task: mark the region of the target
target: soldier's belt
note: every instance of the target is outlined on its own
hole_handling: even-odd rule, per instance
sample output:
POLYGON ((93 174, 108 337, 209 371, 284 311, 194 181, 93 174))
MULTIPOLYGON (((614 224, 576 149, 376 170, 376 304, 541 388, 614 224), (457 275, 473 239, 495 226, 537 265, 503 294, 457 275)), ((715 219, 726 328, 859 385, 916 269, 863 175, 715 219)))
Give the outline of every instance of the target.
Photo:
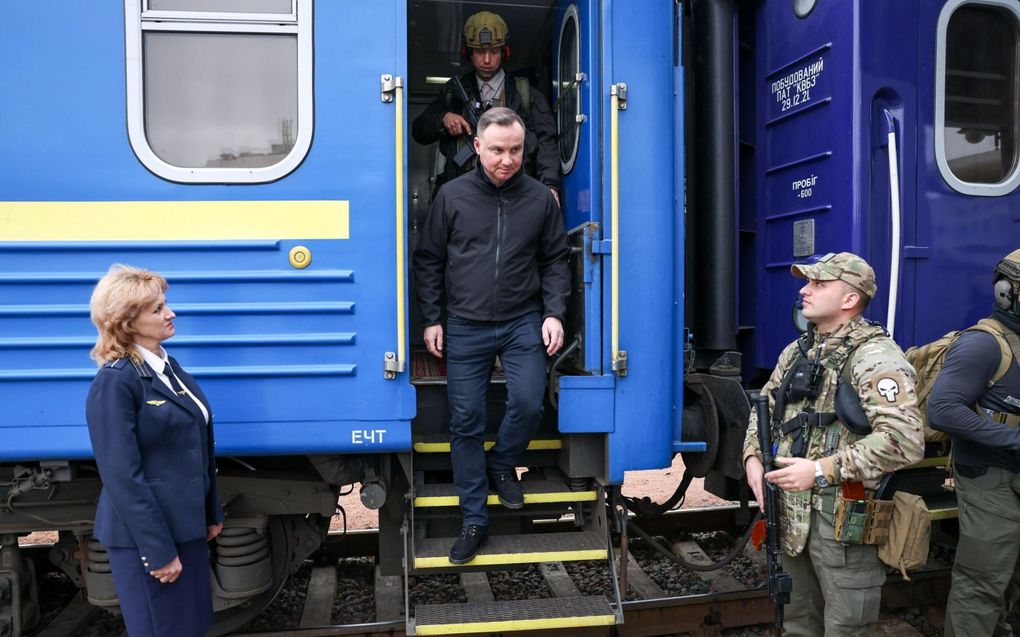
POLYGON ((1020 427, 1020 415, 1001 412, 992 412, 988 415, 993 422, 1010 427, 1020 427))

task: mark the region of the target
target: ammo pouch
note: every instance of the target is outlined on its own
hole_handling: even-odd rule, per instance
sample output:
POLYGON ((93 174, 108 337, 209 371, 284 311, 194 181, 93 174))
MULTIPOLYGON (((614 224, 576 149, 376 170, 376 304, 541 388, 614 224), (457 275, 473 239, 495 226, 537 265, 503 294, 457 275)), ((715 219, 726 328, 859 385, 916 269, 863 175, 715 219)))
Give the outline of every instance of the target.
POLYGON ((800 356, 794 363, 788 372, 790 378, 787 384, 785 402, 794 402, 804 399, 815 400, 820 392, 823 375, 823 367, 819 363, 817 359, 813 361, 800 356))
POLYGON ((893 515, 894 500, 876 500, 870 497, 863 499, 846 499, 840 490, 836 492, 835 499, 834 523, 835 531, 835 540, 845 544, 862 544, 881 545, 885 544, 890 534, 890 526, 893 515))
POLYGON ((907 575, 907 570, 920 568, 927 562, 930 536, 930 520, 928 510, 921 496, 897 491, 893 498, 893 513, 887 541, 879 547, 878 556, 882 562, 891 567, 898 569, 906 580, 910 579, 907 575))

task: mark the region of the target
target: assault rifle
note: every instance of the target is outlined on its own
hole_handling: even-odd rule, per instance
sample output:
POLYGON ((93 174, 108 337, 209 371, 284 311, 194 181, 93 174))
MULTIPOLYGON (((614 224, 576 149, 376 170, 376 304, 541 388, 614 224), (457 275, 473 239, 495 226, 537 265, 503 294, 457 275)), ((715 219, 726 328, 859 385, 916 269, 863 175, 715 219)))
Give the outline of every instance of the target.
MULTIPOLYGON (((782 555, 780 545, 781 528, 779 518, 779 487, 763 479, 763 492, 766 533, 765 544, 767 562, 769 595, 774 608, 774 633, 777 637, 781 634, 784 618, 784 605, 790 602, 792 587, 792 577, 782 569, 782 555)), ((771 438, 771 423, 767 396, 760 392, 751 397, 757 416, 759 445, 762 453, 764 469, 768 472, 775 469, 774 456, 771 438)))
MULTIPOLYGON (((471 100, 469 95, 459 77, 453 76, 452 81, 453 86, 456 96, 465 104, 465 116, 474 134, 477 134, 479 117, 480 116, 478 110, 471 100)), ((453 159, 454 163, 462 170, 467 163, 476 154, 474 147, 472 134, 466 134, 466 144, 457 152, 453 159)))

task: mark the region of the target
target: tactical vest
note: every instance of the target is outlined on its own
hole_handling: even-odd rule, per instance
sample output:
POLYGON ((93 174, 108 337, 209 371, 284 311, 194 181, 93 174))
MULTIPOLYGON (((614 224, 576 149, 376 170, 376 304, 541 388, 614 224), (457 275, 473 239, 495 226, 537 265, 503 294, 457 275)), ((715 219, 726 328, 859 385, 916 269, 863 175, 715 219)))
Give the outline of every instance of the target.
MULTIPOLYGON (((806 355, 813 358, 818 347, 834 348, 821 358, 822 377, 816 398, 787 402, 781 415, 776 413, 773 418, 773 439, 778 441, 778 457, 790 457, 798 432, 788 427, 786 435, 774 425, 803 420, 807 427, 798 433, 806 438, 806 447, 803 457, 809 460, 815 460, 831 455, 841 448, 855 443, 868 434, 851 432, 837 416, 819 418, 819 414, 834 414, 837 389, 845 367, 850 368, 855 351, 864 343, 874 338, 887 338, 885 330, 880 326, 861 321, 835 346, 824 341, 807 350, 806 355)), ((782 492, 780 499, 784 550, 788 555, 798 555, 807 543, 812 505, 831 518, 832 513, 819 506, 819 498, 830 501, 836 487, 816 489, 800 492, 782 492)))

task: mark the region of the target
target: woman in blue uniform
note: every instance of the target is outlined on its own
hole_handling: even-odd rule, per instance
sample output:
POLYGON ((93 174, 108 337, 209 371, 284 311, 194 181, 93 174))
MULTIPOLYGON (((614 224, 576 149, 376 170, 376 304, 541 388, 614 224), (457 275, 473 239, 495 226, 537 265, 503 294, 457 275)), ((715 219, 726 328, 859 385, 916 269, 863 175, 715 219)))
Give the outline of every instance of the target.
POLYGON ((95 535, 108 550, 114 581, 129 637, 204 637, 213 619, 207 543, 221 533, 224 516, 217 496, 210 406, 198 385, 163 348, 161 343, 175 334, 174 313, 166 304, 167 281, 156 272, 115 264, 96 286, 90 302, 91 318, 100 333, 91 354, 100 366, 87 397, 86 413, 90 438, 103 485, 95 520, 95 535))

